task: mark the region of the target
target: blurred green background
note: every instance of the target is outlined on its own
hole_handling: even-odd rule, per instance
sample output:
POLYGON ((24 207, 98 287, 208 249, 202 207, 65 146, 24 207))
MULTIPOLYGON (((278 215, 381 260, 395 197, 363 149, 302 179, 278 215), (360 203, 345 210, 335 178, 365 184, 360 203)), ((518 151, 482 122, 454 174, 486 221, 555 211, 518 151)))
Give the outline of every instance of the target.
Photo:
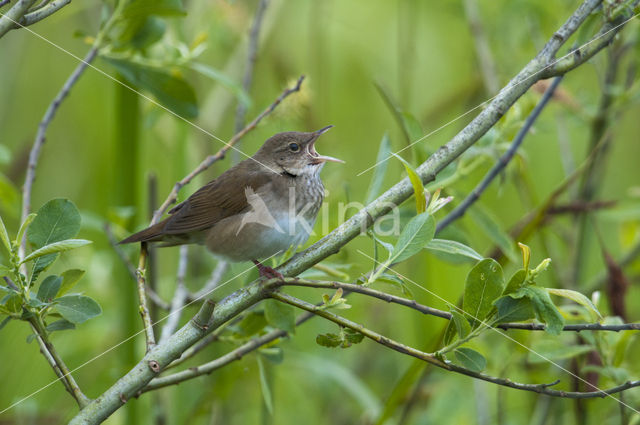
MULTIPOLYGON (((484 86, 469 20, 462 1, 350 1, 272 0, 266 10, 249 98, 248 121, 255 116, 304 73, 303 91, 293 95, 242 141, 238 148, 250 155, 273 133, 292 130, 311 131, 332 123, 335 127, 318 142, 318 151, 345 159, 346 165, 328 164, 323 171, 332 228, 338 224, 337 203, 364 200, 372 173, 357 174, 374 164, 380 140, 388 132, 394 151, 407 145, 403 133, 377 87, 381 87, 412 122, 415 134, 428 134, 494 95, 484 86)), ((82 237, 94 241, 94 245, 60 257, 55 269, 82 268, 88 272, 76 289, 100 301, 104 314, 72 331, 55 333, 52 339, 70 368, 84 366, 73 374, 87 395, 96 398, 144 354, 144 335, 124 340, 141 329, 133 282, 105 236, 103 224, 110 221, 118 238, 143 227, 149 218, 149 176, 156 176, 159 200, 163 200, 177 181, 223 144, 89 68, 63 103, 48 131, 33 190, 33 210, 56 196, 71 199, 83 213, 82 237)), ((370 424, 388 412, 388 423, 541 424, 579 423, 581 408, 588 423, 613 424, 629 418, 612 398, 577 402, 520 392, 434 369, 368 341, 345 350, 320 347, 314 342, 318 332, 336 332, 336 326, 316 318, 303 325, 292 338, 280 342, 285 357, 279 365, 263 359, 273 402, 272 415, 265 406, 255 352, 213 374, 134 399, 107 420, 108 424, 153 424, 159 410, 170 424, 370 424)), ((532 246, 534 265, 547 256, 553 259, 551 270, 541 277, 541 285, 578 289, 590 297, 594 279, 606 271, 602 248, 618 260, 635 245, 640 234, 639 101, 635 71, 638 61, 638 23, 633 22, 621 38, 632 45, 621 61, 614 87, 602 86, 610 58, 606 52, 569 74, 561 84, 562 94, 546 108, 507 171, 493 183, 478 205, 501 231, 496 235, 468 215, 441 235, 463 241, 482 254, 492 253, 496 240, 545 199, 588 154, 592 120, 607 89, 615 99, 606 116, 612 138, 603 172, 597 175, 597 199, 618 201, 615 206, 589 215, 579 277, 575 283, 576 217, 560 215, 524 242, 532 246)), ((18 230, 20 195, 28 153, 44 111, 79 61, 61 49, 82 58, 110 5, 96 0, 74 2, 29 30, 12 31, 0 40, 0 213, 11 232, 18 230)), ((258 1, 184 1, 185 16, 162 19, 166 29, 158 42, 136 53, 116 45, 93 64, 115 78, 121 78, 105 56, 143 58, 189 83, 196 94, 198 111, 192 122, 225 141, 232 137, 239 88, 246 62, 248 34, 258 1), (183 64, 196 62, 228 77, 226 85, 183 64), (185 59, 185 51, 201 53, 185 59)), ((497 70, 495 77, 501 87, 527 63, 581 2, 573 1, 496 0, 479 3, 479 14, 497 70)), ((50 383, 55 377, 33 343, 27 345, 28 325, 13 321, 0 332, 0 410, 50 383)), ((346 316, 394 339, 421 349, 434 350, 446 322, 370 298, 352 296, 346 316)), ((526 349, 490 332, 471 345, 488 357, 487 373, 533 384, 561 380, 558 388, 571 389, 572 377, 550 364, 532 362, 526 349)), ((473 188, 506 147, 540 95, 533 90, 525 95, 493 132, 468 153, 468 159, 483 159, 445 188, 445 194, 456 196, 453 206, 473 188)), ((461 297, 470 262, 453 263, 425 251, 397 269, 453 304, 461 297)), ((54 383, 0 416, 0 423, 38 424, 67 422, 78 410, 60 383, 54 383)), ((372 240, 362 235, 324 263, 345 270, 352 280, 371 270, 371 261, 356 251, 372 252, 372 240)), ((449 124, 402 154, 415 165, 461 129, 477 111, 449 124)), ((187 284, 197 291, 216 262, 202 247, 191 247, 187 284)), ((167 300, 174 289, 178 248, 159 250, 158 287, 167 300)), ((627 321, 640 320, 639 262, 624 269, 632 283, 626 295, 627 321)), ((180 200, 242 158, 232 152, 180 192, 180 200)), ((631 335, 622 368, 632 380, 640 375, 638 338, 631 335)), ((213 344, 190 362, 192 366, 218 357, 235 347, 228 341, 213 344)), ((509 335, 528 346, 559 340, 542 334, 511 331, 509 335)), ((253 271, 213 293, 217 300, 256 277, 253 271)), ((384 189, 405 176, 400 162, 390 160, 384 189)), ((410 287, 419 302, 446 310, 445 303, 416 287, 410 287)), ((320 301, 321 290, 290 291, 312 302, 320 301)), ((637 389, 625 393, 623 401, 639 407, 640 393, 637 389)), ((575 345, 578 335, 561 335, 562 344, 575 345)), ((576 184, 561 198, 567 203, 576 197, 576 184)), ((505 262, 505 275, 510 275, 521 263, 505 262)), ((238 264, 226 276, 230 278, 251 265, 238 264)), ((598 384, 606 388, 617 383, 602 375, 598 384)), ((557 362, 572 371, 575 365, 566 358, 557 362)), ((609 314, 605 293, 598 307, 609 314)), ((134 262, 138 247, 125 247, 134 262)), ((413 201, 402 207, 410 215, 413 201)), ((196 311, 189 307, 182 322, 196 311)), ((397 293, 393 286, 379 288, 397 293)))

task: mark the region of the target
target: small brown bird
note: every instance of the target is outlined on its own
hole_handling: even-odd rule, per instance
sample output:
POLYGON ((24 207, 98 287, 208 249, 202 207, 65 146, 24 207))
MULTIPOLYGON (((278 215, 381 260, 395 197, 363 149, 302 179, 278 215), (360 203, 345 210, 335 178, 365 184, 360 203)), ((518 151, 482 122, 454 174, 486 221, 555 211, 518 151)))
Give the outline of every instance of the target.
POLYGON ((314 147, 316 139, 333 126, 328 126, 314 132, 286 132, 277 134, 268 139, 253 156, 237 164, 198 190, 186 200, 169 211, 170 217, 125 239, 119 243, 146 242, 163 242, 162 246, 171 246, 189 243, 205 244, 212 253, 231 261, 254 261, 262 276, 271 277, 280 275, 274 269, 262 265, 259 260, 273 256, 304 243, 309 237, 324 196, 324 188, 319 174, 325 162, 345 162, 336 158, 319 155, 314 147))

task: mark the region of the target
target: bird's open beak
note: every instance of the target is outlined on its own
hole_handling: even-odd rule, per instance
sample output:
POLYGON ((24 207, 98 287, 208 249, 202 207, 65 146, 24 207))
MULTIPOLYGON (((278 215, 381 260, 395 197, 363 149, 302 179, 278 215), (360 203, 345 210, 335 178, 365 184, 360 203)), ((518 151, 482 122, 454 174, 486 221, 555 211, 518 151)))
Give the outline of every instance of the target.
POLYGON ((329 162, 346 163, 343 160, 329 156, 321 155, 316 151, 314 146, 319 136, 323 134, 333 127, 333 125, 330 125, 314 132, 313 133, 314 137, 308 146, 309 154, 314 158, 312 163, 317 164, 324 162, 329 162))

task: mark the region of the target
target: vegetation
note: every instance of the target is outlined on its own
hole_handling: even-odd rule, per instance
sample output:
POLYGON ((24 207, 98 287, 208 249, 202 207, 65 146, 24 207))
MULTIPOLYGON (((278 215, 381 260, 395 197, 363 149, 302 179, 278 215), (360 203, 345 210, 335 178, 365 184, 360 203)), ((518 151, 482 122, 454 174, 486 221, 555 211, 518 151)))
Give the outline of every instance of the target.
POLYGON ((635 424, 640 422, 639 314, 640 194, 638 167, 639 52, 638 0, 536 2, 521 0, 422 2, 415 0, 367 3, 367 7, 350 2, 127 0, 86 2, 0 1, 0 52, 7 60, 0 62, 0 218, 0 352, 4 385, 0 389, 0 421, 16 422, 161 424, 165 423, 390 424, 434 423, 635 424), (336 128, 322 137, 317 150, 347 160, 346 165, 327 165, 322 174, 328 193, 312 236, 302 250, 266 260, 285 277, 263 280, 251 263, 228 264, 197 246, 167 248, 123 246, 116 241, 160 219, 169 208, 234 163, 252 154, 273 133, 290 130, 311 131, 332 123, 336 128))

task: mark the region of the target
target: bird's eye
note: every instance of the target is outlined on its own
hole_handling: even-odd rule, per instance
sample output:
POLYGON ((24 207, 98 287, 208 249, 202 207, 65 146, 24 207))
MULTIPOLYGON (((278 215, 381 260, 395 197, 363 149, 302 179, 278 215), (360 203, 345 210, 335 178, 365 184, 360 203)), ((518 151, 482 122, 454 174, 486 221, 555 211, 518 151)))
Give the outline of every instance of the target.
POLYGON ((300 150, 300 146, 296 143, 291 143, 288 145, 289 149, 293 152, 296 152, 300 150))

